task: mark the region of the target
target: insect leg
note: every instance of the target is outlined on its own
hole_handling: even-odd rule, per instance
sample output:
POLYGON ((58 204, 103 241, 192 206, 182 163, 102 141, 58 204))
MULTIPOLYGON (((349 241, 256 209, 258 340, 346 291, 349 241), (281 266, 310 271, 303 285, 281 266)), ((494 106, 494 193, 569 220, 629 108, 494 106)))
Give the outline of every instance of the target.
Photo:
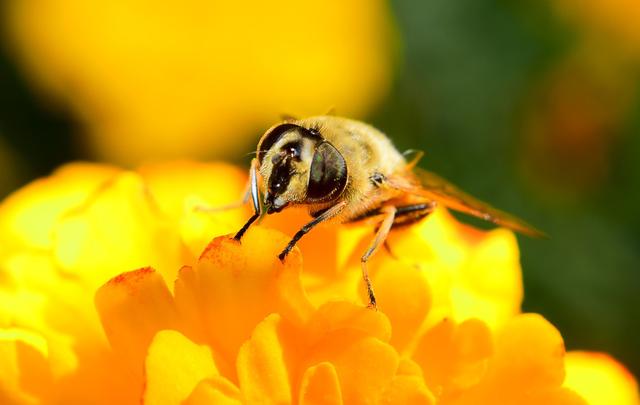
POLYGON ((394 222, 395 216, 397 211, 396 207, 390 206, 385 206, 380 211, 384 216, 377 231, 374 239, 369 247, 361 258, 362 275, 366 286, 369 299, 369 307, 375 309, 377 308, 375 295, 373 289, 367 270, 367 261, 378 249, 385 240, 394 222))
POLYGON ((234 237, 235 240, 240 241, 242 237, 251 225, 254 222, 261 216, 262 212, 260 201, 260 195, 257 178, 257 159, 254 158, 251 163, 250 176, 250 187, 249 189, 254 209, 254 215, 250 217, 243 227, 238 231, 234 237))
POLYGON ((320 223, 325 221, 339 214, 346 205, 345 200, 331 207, 314 219, 302 227, 294 236, 282 252, 278 256, 282 262, 300 239, 314 227, 320 223))

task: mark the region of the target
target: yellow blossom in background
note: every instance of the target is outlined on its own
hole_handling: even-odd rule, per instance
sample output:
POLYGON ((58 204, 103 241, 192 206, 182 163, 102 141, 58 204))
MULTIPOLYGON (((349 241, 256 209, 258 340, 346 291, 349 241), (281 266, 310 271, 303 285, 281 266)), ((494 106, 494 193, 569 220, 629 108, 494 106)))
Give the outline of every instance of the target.
POLYGON ((611 47, 633 56, 637 59, 640 55, 640 4, 635 0, 551 0, 561 15, 583 27, 587 33, 590 41, 605 42, 611 47))
POLYGON ((224 205, 239 198, 247 178, 243 171, 226 165, 177 162, 142 167, 136 173, 92 164, 72 164, 15 192, 0 207, 0 403, 164 404, 259 403, 338 404, 378 403, 385 404, 586 404, 583 398, 620 398, 619 404, 638 404, 636 382, 613 359, 600 355, 565 352, 561 334, 540 315, 518 313, 523 291, 515 236, 501 228, 487 233, 459 224, 443 210, 415 225, 392 233, 388 252, 381 250, 371 261, 372 277, 381 310, 368 309, 357 262, 374 229, 370 225, 329 226, 312 231, 282 264, 277 258, 290 233, 307 218, 293 209, 273 216, 249 230, 241 244, 225 235, 238 229, 249 214, 248 208, 216 213, 203 212, 198 208, 224 205), (593 378, 607 382, 594 395, 593 378))
POLYGON ((126 164, 157 158, 207 156, 246 152, 254 133, 277 120, 281 114, 311 115, 324 113, 333 108, 344 115, 361 117, 375 106, 387 92, 391 78, 394 37, 390 12, 385 0, 327 1, 234 2, 200 0, 157 2, 121 0, 9 0, 3 4, 5 32, 10 45, 23 64, 30 78, 54 100, 70 107, 85 126, 89 144, 97 157, 126 164))

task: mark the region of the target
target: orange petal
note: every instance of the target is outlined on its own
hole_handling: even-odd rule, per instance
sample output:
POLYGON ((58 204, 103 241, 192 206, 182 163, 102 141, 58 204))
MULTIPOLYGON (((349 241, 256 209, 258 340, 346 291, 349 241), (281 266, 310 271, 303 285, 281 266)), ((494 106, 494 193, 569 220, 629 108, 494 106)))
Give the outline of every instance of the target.
POLYGON ((395 375, 399 362, 399 357, 393 347, 376 338, 364 335, 361 331, 349 329, 341 329, 328 334, 316 345, 310 349, 310 357, 306 363, 312 365, 328 361, 334 365, 339 379, 344 403, 351 404, 361 404, 374 403, 378 401, 383 391, 395 375))
MULTIPOLYGON (((569 389, 561 387, 556 387, 534 392, 527 395, 522 395, 512 400, 513 405, 538 405, 542 404, 547 405, 593 405, 586 401, 579 395, 569 389)), ((609 402, 612 404, 615 402, 609 402)))
POLYGON ((49 350, 46 340, 38 334, 27 330, 15 328, 0 329, 0 386, 0 403, 7 404, 29 404, 36 403, 36 398, 51 400, 51 391, 53 380, 48 358, 49 350))
POLYGON ((476 383, 483 377, 486 370, 488 359, 492 352, 493 343, 489 329, 482 321, 471 319, 457 325, 452 321, 445 319, 439 324, 432 328, 423 336, 415 350, 413 357, 416 362, 421 365, 428 386, 439 395, 449 395, 454 392, 464 389, 476 383))
POLYGON ((239 383, 244 398, 250 403, 255 403, 263 401, 268 398, 272 403, 290 403, 292 397, 289 366, 284 362, 287 357, 284 350, 293 348, 286 342, 282 342, 283 337, 280 330, 282 322, 281 316, 274 314, 270 315, 256 327, 248 341, 243 344, 239 351, 237 361, 237 370, 239 383))
POLYGON ((95 303, 106 334, 114 350, 120 353, 121 357, 127 360, 132 370, 137 376, 141 372, 148 346, 158 330, 175 328, 176 322, 176 312, 172 297, 161 276, 150 267, 122 274, 114 278, 96 291, 95 303))
POLYGON ((564 358, 565 352, 563 340, 558 330, 541 316, 536 314, 522 314, 512 319, 498 336, 496 343, 496 352, 491 365, 496 377, 509 389, 515 392, 532 391, 539 388, 550 387, 558 387, 562 384, 565 375, 564 366, 564 358))
POLYGON ((635 405, 640 404, 640 399, 638 393, 638 385, 635 379, 624 366, 607 354, 577 351, 572 351, 567 353, 565 360, 567 374, 564 385, 578 393, 588 401, 590 405, 605 405, 609 404, 624 405, 635 405))
POLYGON ((144 404, 152 405, 179 404, 186 399, 200 381, 206 378, 216 376, 218 372, 210 351, 208 347, 195 344, 178 332, 171 330, 162 330, 155 335, 149 347, 145 363, 145 389, 143 399, 144 404))
POLYGON ((199 318, 204 326, 207 342, 218 350, 230 364, 234 363, 238 348, 250 335, 255 326, 269 314, 276 312, 291 321, 300 324, 306 321, 313 308, 307 299, 300 282, 301 259, 297 250, 293 250, 283 265, 276 256, 288 242, 288 238, 280 233, 255 226, 248 231, 240 243, 228 237, 220 237, 213 240, 192 271, 183 271, 176 285, 175 293, 177 305, 187 318, 199 318))
POLYGON ((374 280, 374 287, 381 311, 389 317, 393 331, 391 338, 391 343, 398 351, 402 351, 417 335, 417 331, 426 319, 431 305, 431 293, 424 272, 400 262, 394 258, 389 258, 383 262, 387 265, 381 266, 374 280))
POLYGON ((342 329, 348 329, 360 331, 369 336, 375 337, 383 341, 389 341, 391 334, 391 326, 388 319, 383 313, 371 310, 358 304, 342 301, 336 302, 329 302, 321 306, 313 315, 307 326, 309 331, 309 342, 314 342, 330 332, 342 329))
POLYGON ((328 362, 323 362, 308 368, 303 375, 299 395, 299 405, 339 405, 343 404, 342 396, 337 374, 334 366, 328 362))
POLYGON ((422 378, 423 376, 423 372, 420 366, 416 362, 411 359, 404 357, 402 357, 398 366, 397 375, 402 376, 416 376, 422 378))
POLYGON ((481 381, 458 395, 447 398, 443 403, 462 404, 492 403, 509 404, 560 404, 565 402, 569 404, 584 404, 581 398, 569 390, 561 387, 564 376, 564 345, 559 333, 548 321, 536 314, 524 314, 516 317, 506 324, 502 332, 498 335, 495 345, 495 353, 488 363, 488 368, 481 381))
POLYGON ((239 405, 243 404, 241 393, 237 387, 223 377, 219 376, 201 381, 196 387, 185 402, 182 403, 185 405, 239 405))
POLYGON ((394 377, 383 393, 379 403, 382 404, 410 404, 433 405, 436 403, 433 395, 425 385, 422 377, 401 375, 394 377))

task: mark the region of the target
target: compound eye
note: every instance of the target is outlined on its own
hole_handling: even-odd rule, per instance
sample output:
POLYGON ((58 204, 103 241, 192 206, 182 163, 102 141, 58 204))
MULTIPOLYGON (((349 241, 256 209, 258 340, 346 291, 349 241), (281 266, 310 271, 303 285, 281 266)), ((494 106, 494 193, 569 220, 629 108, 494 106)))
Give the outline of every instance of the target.
POLYGON ((327 201, 339 195, 345 189, 347 182, 347 167, 344 158, 333 145, 326 141, 318 144, 312 159, 308 186, 307 191, 307 198, 312 201, 327 201))
POLYGON ((271 149, 284 134, 291 130, 295 129, 300 128, 299 126, 294 124, 289 123, 285 123, 277 126, 264 135, 258 145, 258 151, 257 155, 259 164, 261 163, 267 151, 271 149))

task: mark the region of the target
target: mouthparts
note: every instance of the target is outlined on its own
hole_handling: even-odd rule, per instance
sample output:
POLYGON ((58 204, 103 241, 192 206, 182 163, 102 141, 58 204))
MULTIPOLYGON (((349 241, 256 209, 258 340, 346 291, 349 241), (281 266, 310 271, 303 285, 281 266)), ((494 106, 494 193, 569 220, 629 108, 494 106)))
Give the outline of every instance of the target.
POLYGON ((267 215, 268 214, 277 213, 281 211, 288 205, 286 202, 278 201, 274 194, 270 194, 267 192, 265 196, 265 200, 264 202, 267 215))
POLYGON ((266 206, 266 210, 267 214, 278 213, 282 211, 286 206, 288 204, 285 204, 283 205, 278 206, 274 205, 268 205, 266 206))

